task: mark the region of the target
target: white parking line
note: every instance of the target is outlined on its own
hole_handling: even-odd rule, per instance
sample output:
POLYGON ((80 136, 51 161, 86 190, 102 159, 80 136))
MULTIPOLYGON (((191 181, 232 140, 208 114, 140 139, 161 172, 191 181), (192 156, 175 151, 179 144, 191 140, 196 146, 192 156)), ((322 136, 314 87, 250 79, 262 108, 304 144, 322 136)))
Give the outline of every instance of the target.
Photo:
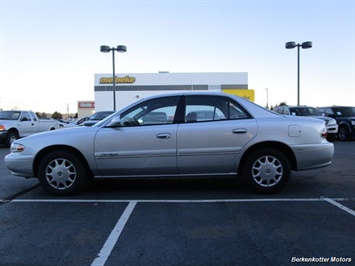
POLYGON ((355 216, 355 211, 339 203, 332 199, 328 198, 324 198, 322 199, 332 204, 345 211, 354 216, 355 216))
POLYGON ((97 257, 90 266, 103 266, 111 253, 112 250, 116 244, 117 241, 127 221, 134 209, 137 203, 137 201, 130 201, 128 205, 109 236, 104 245, 100 251, 97 257))
MULTIPOLYGON (((74 199, 14 199, 9 202, 28 203, 34 202, 49 203, 56 203, 54 202, 61 203, 128 203, 134 201, 138 203, 207 203, 240 202, 311 202, 324 201, 325 197, 319 198, 278 198, 244 199, 219 199, 197 200, 136 200, 138 199, 132 200, 96 200, 74 199)), ((338 201, 347 201, 352 199, 350 198, 333 198, 333 200, 338 201)))

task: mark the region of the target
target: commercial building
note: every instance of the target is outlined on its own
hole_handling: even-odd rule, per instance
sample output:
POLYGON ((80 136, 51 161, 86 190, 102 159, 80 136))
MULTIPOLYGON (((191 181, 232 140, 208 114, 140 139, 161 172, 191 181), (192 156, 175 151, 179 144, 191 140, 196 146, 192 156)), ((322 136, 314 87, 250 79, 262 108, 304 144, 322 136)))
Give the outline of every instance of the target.
MULTIPOLYGON (((254 102, 254 91, 248 89, 248 73, 244 72, 234 72, 194 73, 180 73, 161 72, 157 73, 118 73, 115 78, 115 85, 116 111, 142 98, 158 94, 173 92, 197 90, 202 91, 220 91, 237 95, 248 99, 254 102)), ((95 111, 100 111, 113 110, 113 78, 112 74, 95 74, 95 111)))

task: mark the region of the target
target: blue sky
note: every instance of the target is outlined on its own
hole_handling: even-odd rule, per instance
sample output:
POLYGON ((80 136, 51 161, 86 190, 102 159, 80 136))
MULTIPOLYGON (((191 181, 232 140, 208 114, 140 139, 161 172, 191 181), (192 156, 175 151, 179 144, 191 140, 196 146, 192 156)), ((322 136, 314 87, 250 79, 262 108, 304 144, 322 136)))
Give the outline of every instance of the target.
POLYGON ((112 55, 100 53, 100 45, 127 45, 127 53, 116 55, 116 73, 155 73, 159 71, 183 72, 248 72, 250 89, 255 89, 255 102, 265 107, 268 87, 269 106, 283 102, 297 104, 297 49, 284 49, 287 41, 313 41, 313 48, 301 50, 300 103, 314 106, 331 105, 355 105, 355 0, 305 0, 253 1, 239 0, 181 1, 177 0, 105 1, 47 0, 37 1, 0 0, 0 108, 7 109, 17 108, 48 112, 76 112, 77 100, 94 100, 94 73, 112 73, 112 55))

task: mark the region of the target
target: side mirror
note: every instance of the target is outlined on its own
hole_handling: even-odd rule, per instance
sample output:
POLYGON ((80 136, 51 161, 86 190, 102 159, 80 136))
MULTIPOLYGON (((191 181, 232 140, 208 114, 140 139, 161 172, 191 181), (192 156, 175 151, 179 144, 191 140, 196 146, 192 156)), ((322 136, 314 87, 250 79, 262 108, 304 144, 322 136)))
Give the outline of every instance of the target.
POLYGON ((121 121, 120 116, 117 116, 115 117, 108 123, 106 127, 121 127, 121 121))

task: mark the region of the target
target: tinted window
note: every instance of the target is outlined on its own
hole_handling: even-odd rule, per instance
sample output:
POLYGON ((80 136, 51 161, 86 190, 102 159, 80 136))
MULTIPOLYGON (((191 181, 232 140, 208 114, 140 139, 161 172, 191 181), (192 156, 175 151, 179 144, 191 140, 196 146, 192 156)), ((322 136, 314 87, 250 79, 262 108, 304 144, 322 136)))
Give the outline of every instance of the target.
POLYGON ((355 116, 355 107, 334 107, 333 110, 336 116, 355 116))

